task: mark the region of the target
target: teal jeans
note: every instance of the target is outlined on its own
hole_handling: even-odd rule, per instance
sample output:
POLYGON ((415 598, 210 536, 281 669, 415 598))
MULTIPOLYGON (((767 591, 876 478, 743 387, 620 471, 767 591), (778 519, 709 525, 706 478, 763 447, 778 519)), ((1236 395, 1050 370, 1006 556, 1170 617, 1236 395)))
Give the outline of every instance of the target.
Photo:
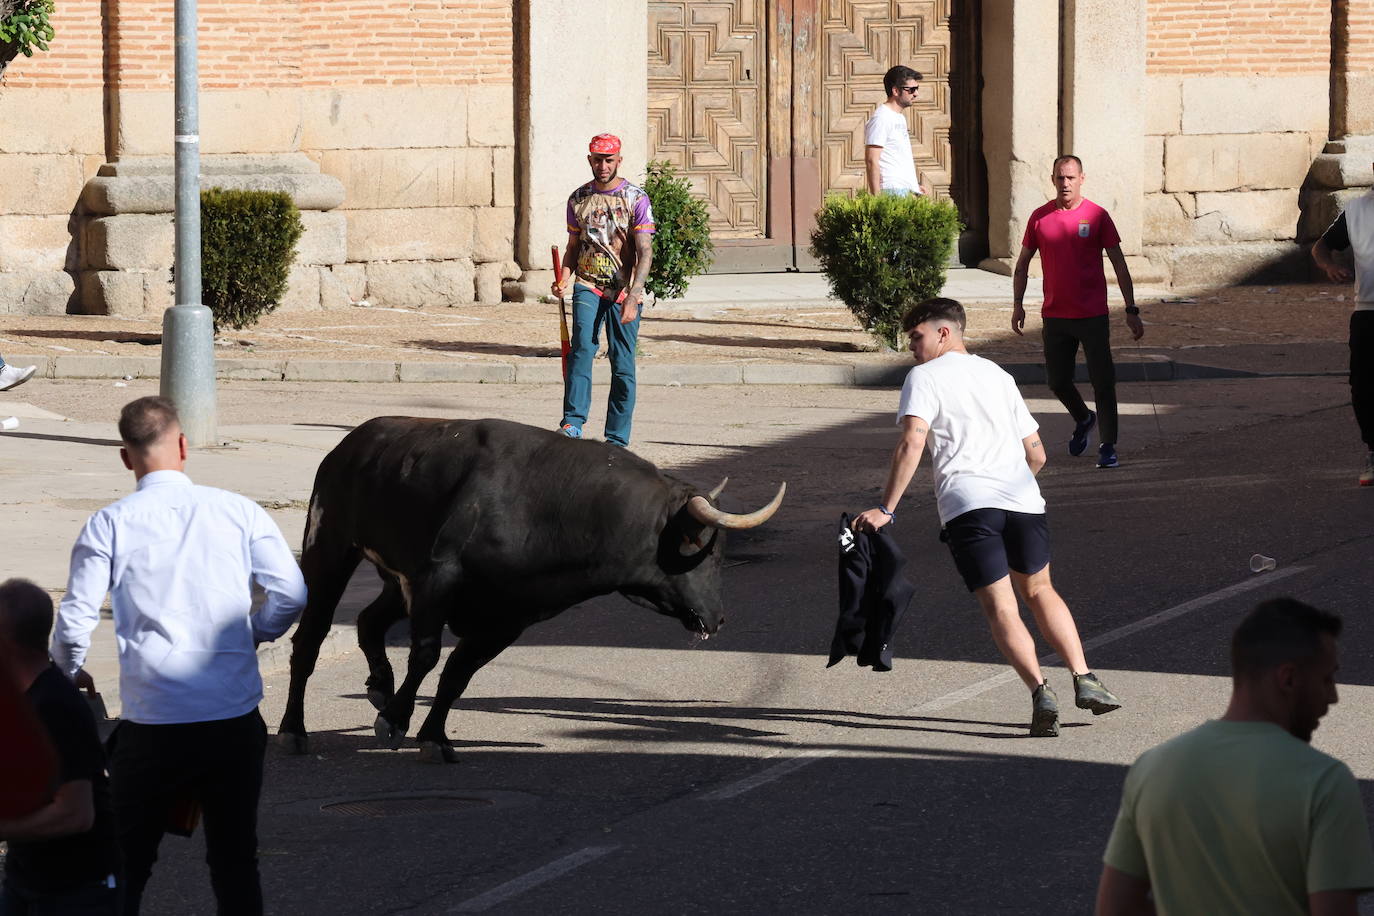
POLYGON ((592 368, 601 328, 606 330, 611 371, 611 379, 605 426, 605 441, 622 446, 628 446, 636 397, 636 376, 635 357, 640 316, 626 324, 620 324, 620 308, 611 297, 599 297, 594 290, 577 282, 573 289, 571 341, 565 384, 563 424, 583 429, 586 423, 591 402, 592 368))

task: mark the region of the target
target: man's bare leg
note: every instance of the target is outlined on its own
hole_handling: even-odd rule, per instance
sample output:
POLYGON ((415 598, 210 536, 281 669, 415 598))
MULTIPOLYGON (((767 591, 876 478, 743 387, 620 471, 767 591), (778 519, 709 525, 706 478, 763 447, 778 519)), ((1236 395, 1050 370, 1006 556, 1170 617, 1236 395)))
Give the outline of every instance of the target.
POLYGON ((1010 575, 1011 581, 1029 606, 1038 628, 1046 640, 1070 669, 1071 674, 1084 674, 1090 670, 1085 659, 1080 638, 1070 610, 1052 585, 1049 564, 1034 574, 1026 575, 1013 571, 1010 575))
POLYGON ((1005 577, 993 583, 975 590, 974 594, 986 616, 993 639, 1000 651, 1029 689, 1033 689, 1042 683, 1043 678, 1037 657, 1034 641, 1022 618, 1010 577, 1005 577))

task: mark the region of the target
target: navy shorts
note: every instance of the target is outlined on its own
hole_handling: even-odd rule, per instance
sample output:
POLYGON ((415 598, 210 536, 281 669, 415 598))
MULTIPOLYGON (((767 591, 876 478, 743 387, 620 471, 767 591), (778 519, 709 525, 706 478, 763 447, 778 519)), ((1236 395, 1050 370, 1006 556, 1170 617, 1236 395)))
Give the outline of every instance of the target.
POLYGON ((1046 567, 1050 560, 1049 534, 1046 515, 986 508, 971 510, 949 521, 942 530, 940 539, 948 545, 956 566, 970 592, 992 584, 1014 571, 1024 575, 1030 575, 1046 567))

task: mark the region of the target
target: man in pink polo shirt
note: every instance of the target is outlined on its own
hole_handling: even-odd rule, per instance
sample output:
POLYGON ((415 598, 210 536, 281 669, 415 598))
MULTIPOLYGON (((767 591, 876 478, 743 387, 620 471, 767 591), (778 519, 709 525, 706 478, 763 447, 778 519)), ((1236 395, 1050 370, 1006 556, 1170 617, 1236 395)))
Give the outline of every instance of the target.
POLYGON ((1042 309, 1044 353, 1048 386, 1072 415, 1076 425, 1067 449, 1072 456, 1082 455, 1087 446, 1089 433, 1099 425, 1098 468, 1113 468, 1119 465, 1116 449, 1118 422, 1114 364, 1111 357, 1106 281, 1102 263, 1103 251, 1112 263, 1126 307, 1126 322, 1134 340, 1140 340, 1144 329, 1133 296, 1133 285, 1115 225, 1106 210, 1082 196, 1083 170, 1079 157, 1068 155, 1055 159, 1052 175, 1057 197, 1034 211, 1029 219, 1014 274, 1014 305, 1012 329, 1022 335, 1026 315, 1023 305, 1030 260, 1038 250, 1042 259, 1044 301, 1042 309), (1081 343, 1098 411, 1090 411, 1073 383, 1074 364, 1081 343))

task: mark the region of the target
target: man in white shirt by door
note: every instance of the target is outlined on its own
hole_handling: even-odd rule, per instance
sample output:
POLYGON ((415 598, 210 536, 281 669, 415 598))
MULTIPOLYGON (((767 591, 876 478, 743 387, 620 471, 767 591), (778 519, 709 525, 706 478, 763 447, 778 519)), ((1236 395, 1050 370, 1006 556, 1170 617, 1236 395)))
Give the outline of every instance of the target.
POLYGON ((865 126, 865 165, 867 190, 872 194, 886 193, 900 196, 929 194, 929 190, 919 180, 914 161, 905 110, 915 104, 922 75, 914 69, 901 65, 890 68, 884 76, 885 101, 877 107, 865 126))
POLYGON ((109 767, 118 841, 125 860, 125 914, 136 914, 170 813, 189 799, 199 804, 204 816, 207 857, 219 913, 262 914, 263 906, 257 859, 256 820, 267 734, 257 707, 263 695, 255 644, 279 639, 297 618, 307 599, 303 576, 277 526, 256 502, 228 491, 196 485, 183 473, 188 448, 173 404, 162 397, 144 397, 127 404, 120 414, 121 460, 136 476, 136 491, 95 514, 86 523, 73 548, 67 590, 52 637, 51 655, 55 664, 81 687, 91 682, 82 668, 105 594, 110 594, 120 665, 121 722, 109 740, 109 767), (263 587, 267 599, 257 612, 252 611, 252 584, 263 587))

